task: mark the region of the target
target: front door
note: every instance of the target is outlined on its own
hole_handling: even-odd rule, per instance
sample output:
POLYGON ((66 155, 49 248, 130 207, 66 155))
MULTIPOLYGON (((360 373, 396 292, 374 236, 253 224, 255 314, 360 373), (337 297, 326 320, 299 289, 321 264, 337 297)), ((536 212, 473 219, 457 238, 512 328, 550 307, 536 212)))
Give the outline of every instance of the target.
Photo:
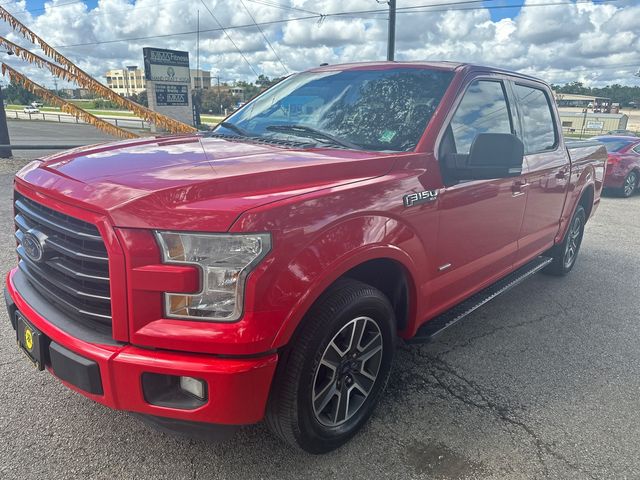
MULTIPOLYGON (((444 188, 439 197, 439 223, 436 255, 438 272, 430 287, 430 314, 442 311, 472 294, 482 286, 492 283, 511 269, 517 252, 519 234, 523 218, 527 195, 522 176, 487 180, 461 182, 444 188)), ((479 79, 470 84, 463 96, 446 130, 439 149, 439 161, 447 154, 467 155, 477 134, 482 133, 515 133, 514 124, 503 81, 499 79, 479 79)))

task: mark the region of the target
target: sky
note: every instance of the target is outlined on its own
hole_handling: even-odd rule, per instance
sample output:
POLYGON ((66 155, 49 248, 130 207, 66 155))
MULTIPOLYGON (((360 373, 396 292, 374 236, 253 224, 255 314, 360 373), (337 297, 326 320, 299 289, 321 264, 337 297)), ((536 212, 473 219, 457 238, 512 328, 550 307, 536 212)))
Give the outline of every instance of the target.
MULTIPOLYGON (((106 70, 127 65, 143 65, 142 48, 146 46, 190 51, 192 69, 197 63, 197 22, 200 17, 199 64, 222 81, 253 80, 260 74, 277 77, 326 63, 337 63, 386 59, 387 4, 380 0, 4 0, 0 4, 59 51, 103 83, 106 70)), ((398 0, 396 60, 448 60, 490 65, 534 75, 552 83, 579 81, 595 87, 610 84, 640 85, 640 78, 634 75, 640 68, 640 0, 442 0, 398 0)), ((53 86, 53 76, 11 56, 4 61, 44 86, 53 86)), ((31 44, 0 21, 0 35, 29 48, 31 44)))

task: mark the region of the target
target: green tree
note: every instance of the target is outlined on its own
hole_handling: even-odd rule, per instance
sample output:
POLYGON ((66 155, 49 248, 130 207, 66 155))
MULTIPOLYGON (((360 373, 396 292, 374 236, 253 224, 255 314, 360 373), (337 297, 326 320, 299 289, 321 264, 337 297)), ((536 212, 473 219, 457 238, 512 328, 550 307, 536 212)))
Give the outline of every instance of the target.
POLYGON ((10 104, 27 105, 34 101, 37 101, 39 98, 35 95, 29 91, 25 89, 22 85, 15 83, 10 83, 7 87, 3 88, 3 95, 6 101, 10 104))

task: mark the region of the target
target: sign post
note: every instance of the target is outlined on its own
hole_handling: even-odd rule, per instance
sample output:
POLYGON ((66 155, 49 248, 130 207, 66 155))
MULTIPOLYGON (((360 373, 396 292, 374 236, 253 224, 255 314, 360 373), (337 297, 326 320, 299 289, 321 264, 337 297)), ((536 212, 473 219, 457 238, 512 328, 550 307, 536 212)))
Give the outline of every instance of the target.
POLYGON ((188 52, 153 48, 143 48, 145 71, 149 109, 158 112, 190 125, 194 125, 191 85, 188 52))

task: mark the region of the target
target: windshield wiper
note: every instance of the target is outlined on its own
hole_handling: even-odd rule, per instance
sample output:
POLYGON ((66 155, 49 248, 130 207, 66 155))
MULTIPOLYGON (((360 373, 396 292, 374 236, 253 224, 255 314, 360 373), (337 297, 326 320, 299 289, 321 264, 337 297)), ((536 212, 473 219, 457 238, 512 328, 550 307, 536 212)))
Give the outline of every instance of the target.
POLYGON ((324 141, 324 143, 327 143, 351 149, 361 149, 361 147, 350 142, 337 138, 330 134, 306 125, 293 124, 291 125, 275 125, 267 126, 266 130, 282 133, 324 141))
POLYGON ((233 123, 225 121, 218 123, 218 127, 223 127, 233 131, 239 135, 248 137, 251 136, 247 131, 233 123))

